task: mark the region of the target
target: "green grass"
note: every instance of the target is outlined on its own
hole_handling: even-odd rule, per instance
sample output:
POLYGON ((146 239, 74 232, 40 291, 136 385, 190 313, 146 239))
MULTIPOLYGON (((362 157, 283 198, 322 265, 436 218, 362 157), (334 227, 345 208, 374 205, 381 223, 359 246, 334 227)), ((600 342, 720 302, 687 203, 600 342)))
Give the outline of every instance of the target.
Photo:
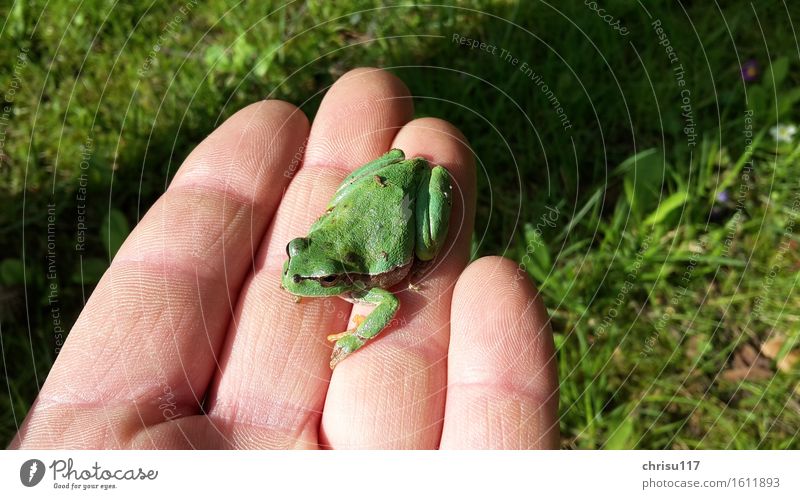
POLYGON ((772 375, 762 380, 726 380, 723 376, 747 344, 757 348, 774 334, 797 346, 800 296, 795 290, 798 262, 795 200, 799 193, 796 144, 776 145, 766 131, 776 123, 797 120, 800 55, 791 22, 800 20, 800 9, 790 3, 730 1, 719 11, 713 2, 646 1, 647 12, 634 2, 600 2, 630 33, 623 37, 581 2, 481 2, 480 9, 459 2, 451 8, 393 4, 379 11, 380 1, 279 6, 214 2, 196 7, 170 26, 180 7, 156 3, 137 6, 89 1, 80 6, 40 2, 0 4, 0 101, 2 153, 0 196, 0 323, 7 395, 0 396, 0 441, 7 442, 28 409, 55 358, 57 348, 48 293, 57 282, 59 315, 67 331, 118 243, 160 193, 189 150, 221 121, 244 105, 267 95, 299 104, 312 118, 325 88, 351 66, 384 66, 405 80, 415 97, 417 115, 443 117, 457 124, 471 141, 480 167, 475 255, 502 254, 521 262, 540 285, 556 331, 561 381, 561 428, 565 448, 800 448, 800 373, 766 364, 772 375), (84 182, 88 201, 86 251, 76 252, 76 195, 84 182), (516 65, 500 57, 452 43, 454 32, 496 45, 519 59, 516 65), (526 62, 553 91, 573 127, 566 130, 548 98, 520 68, 526 62), (652 24, 658 18, 685 72, 679 78, 652 24), (694 146, 684 132, 680 90, 690 91, 694 146), (759 60, 762 75, 757 82, 743 84, 738 63, 759 60), (56 280, 48 279, 48 215, 56 251, 56 280), (742 131, 751 125, 755 142, 748 151, 742 131), (557 209, 559 214, 549 226, 541 218, 557 209), (731 196, 727 203, 715 199, 724 188, 731 196), (745 124, 745 109, 753 110, 752 124, 745 124), (17 56, 24 48, 28 59, 22 65, 17 56))

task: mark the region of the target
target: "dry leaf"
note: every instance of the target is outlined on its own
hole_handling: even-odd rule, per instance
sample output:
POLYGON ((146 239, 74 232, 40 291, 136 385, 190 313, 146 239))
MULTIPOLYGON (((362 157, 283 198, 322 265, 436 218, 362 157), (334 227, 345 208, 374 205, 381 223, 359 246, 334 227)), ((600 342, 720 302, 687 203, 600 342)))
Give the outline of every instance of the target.
POLYGON ((781 336, 777 335, 771 338, 765 342, 761 344, 761 351, 767 358, 771 359, 775 359, 783 346, 785 342, 785 338, 781 336))
POLYGON ((753 381, 769 379, 772 378, 773 374, 770 370, 759 367, 745 367, 743 368, 735 368, 726 370, 722 372, 722 378, 728 381, 736 382, 737 381, 749 380, 753 381))
POLYGON ((796 350, 791 351, 781 359, 776 364, 779 370, 783 372, 790 372, 797 363, 800 362, 800 351, 796 350))
POLYGON ((736 352, 731 363, 732 367, 722 372, 721 377, 725 380, 734 382, 745 380, 763 380, 772 378, 773 372, 770 368, 769 361, 763 356, 750 344, 743 344, 736 352))
POLYGON ((752 345, 748 344, 744 344, 737 353, 741 356, 742 361, 749 366, 755 364, 758 357, 758 353, 752 345))
MULTIPOLYGON (((781 336, 775 336, 762 344, 761 350, 765 357, 775 360, 786 342, 786 338, 781 336)), ((776 361, 776 365, 779 370, 783 372, 790 372, 800 361, 800 350, 795 349, 789 352, 782 358, 776 361)))

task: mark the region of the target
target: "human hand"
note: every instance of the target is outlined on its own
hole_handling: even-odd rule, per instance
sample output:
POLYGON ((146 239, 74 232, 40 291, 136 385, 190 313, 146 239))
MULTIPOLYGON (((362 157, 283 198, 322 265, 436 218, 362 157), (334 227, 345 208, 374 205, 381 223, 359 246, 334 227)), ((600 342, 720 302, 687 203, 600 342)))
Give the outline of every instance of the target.
POLYGON ((520 279, 515 263, 498 257, 483 258, 467 266, 475 203, 475 174, 472 154, 459 130, 442 120, 427 118, 412 120, 412 101, 403 82, 385 71, 362 68, 345 74, 326 94, 312 127, 298 108, 274 99, 253 104, 234 114, 191 153, 166 191, 142 219, 114 259, 73 328, 12 448, 550 448, 558 446, 557 384, 552 336, 545 309, 527 277, 520 279), (419 291, 398 293, 402 305, 393 325, 330 372, 327 334, 344 330, 357 308, 338 298, 295 300, 278 286, 287 241, 305 234, 346 174, 393 147, 401 148, 408 157, 423 156, 448 168, 454 179, 454 203, 448 240, 419 291))

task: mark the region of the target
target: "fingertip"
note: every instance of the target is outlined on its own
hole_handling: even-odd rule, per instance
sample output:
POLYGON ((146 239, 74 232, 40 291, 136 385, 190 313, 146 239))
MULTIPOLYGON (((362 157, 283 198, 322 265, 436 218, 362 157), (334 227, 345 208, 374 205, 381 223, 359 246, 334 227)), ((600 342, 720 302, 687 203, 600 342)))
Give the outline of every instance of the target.
POLYGON ((410 92, 407 86, 401 79, 390 72, 378 67, 361 66, 348 71, 339 78, 334 85, 338 85, 343 88, 345 84, 356 84, 361 91, 373 86, 373 91, 379 92, 387 92, 393 95, 402 96, 409 96, 410 92))
POLYGON ((397 131, 413 117, 413 104, 408 87, 396 76, 379 68, 357 68, 346 73, 333 84, 325 96, 313 124, 303 166, 333 166, 350 170, 380 156, 388 150, 397 131))
POLYGON ((310 126, 310 121, 304 112, 292 103, 277 99, 266 99, 248 104, 235 112, 218 127, 211 135, 233 131, 240 134, 245 131, 264 124, 272 124, 276 130, 289 129, 296 132, 304 132, 306 136, 310 126))
POLYGON ((484 256, 472 262, 460 276, 456 284, 456 291, 454 295, 454 305, 460 305, 478 299, 480 295, 493 297, 503 302, 505 308, 525 308, 531 305, 536 307, 536 312, 540 313, 544 312, 539 293, 526 271, 516 262, 508 258, 499 256, 484 256), (455 303, 457 296, 460 303, 455 303))
POLYGON ((512 385, 525 384, 530 380, 528 368, 542 357, 552 355, 552 333, 548 316, 538 291, 525 272, 516 262, 504 257, 488 256, 471 263, 460 276, 455 286, 452 305, 453 329, 451 336, 451 354, 455 348, 458 361, 462 358, 472 366, 481 365, 496 375, 502 374, 506 378, 516 378, 512 385))
POLYGON ((310 124, 309 119, 301 109, 292 103, 278 99, 265 99, 245 106, 236 112, 231 118, 237 117, 241 115, 247 116, 250 119, 273 119, 283 117, 285 121, 294 120, 299 120, 299 124, 304 124, 307 126, 310 124))
POLYGON ((298 167, 302 157, 302 150, 310 129, 309 120, 302 110, 290 103, 278 100, 263 100, 246 106, 236 112, 200 143, 187 158, 170 183, 170 189, 188 185, 215 188, 231 196, 243 198, 249 201, 256 201, 263 198, 263 192, 277 187, 282 190, 290 175, 280 169, 298 167), (273 176, 280 182, 272 182, 273 176))

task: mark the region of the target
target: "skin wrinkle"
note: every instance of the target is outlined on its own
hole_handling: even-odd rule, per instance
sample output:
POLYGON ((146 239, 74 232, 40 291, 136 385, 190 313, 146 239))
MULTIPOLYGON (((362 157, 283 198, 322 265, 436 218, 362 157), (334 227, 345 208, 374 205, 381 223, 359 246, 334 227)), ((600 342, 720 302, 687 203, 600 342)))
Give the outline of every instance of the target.
POLYGON ((485 391, 479 396, 474 396, 468 399, 468 404, 462 417, 471 421, 482 420, 483 424, 478 425, 479 428, 485 428, 483 432, 468 432, 468 445, 462 447, 485 448, 488 442, 494 442, 493 447, 506 448, 540 448, 542 443, 539 439, 531 438, 531 435, 541 435, 540 422, 542 412, 541 408, 534 409, 532 404, 519 399, 509 399, 489 391, 485 391))
POLYGON ((306 425, 310 425, 312 420, 320 416, 320 412, 315 409, 294 404, 284 399, 253 397, 251 401, 257 403, 262 409, 259 413, 259 417, 255 417, 255 412, 248 410, 242 410, 242 401, 249 401, 245 396, 240 399, 227 402, 221 402, 215 406, 214 412, 209 416, 212 421, 221 422, 229 428, 233 428, 236 424, 245 424, 249 426, 272 431, 279 431, 289 435, 302 432, 306 425))
POLYGON ((237 202, 223 193, 188 192, 184 186, 175 193, 183 195, 156 205, 153 212, 154 223, 147 228, 139 230, 136 234, 136 245, 123 245, 117 258, 123 262, 127 260, 138 261, 146 260, 149 255, 155 255, 166 260, 170 267, 203 268, 210 274, 220 277, 218 269, 212 266, 225 260, 226 253, 222 244, 224 234, 228 240, 242 239, 250 225, 252 206, 237 202), (185 208, 191 209, 191 230, 186 230, 188 223, 184 220, 176 220, 170 216, 171 212, 180 211, 185 208), (179 253, 182 258, 173 258, 179 253), (202 226, 207 230, 196 229, 202 226), (220 212, 219 206, 225 206, 220 212), (215 201, 213 205, 208 201, 215 201))
MULTIPOLYGON (((151 272, 153 276, 169 283, 176 283, 180 282, 187 283, 198 280, 202 281, 201 286, 225 284, 224 277, 214 270, 214 261, 203 261, 192 259, 188 261, 174 258, 174 253, 166 251, 148 251, 139 254, 139 258, 135 258, 131 255, 126 255, 114 262, 122 269, 136 269, 142 272, 151 272)), ((234 286, 227 285, 226 289, 234 286)))
MULTIPOLYGON (((140 324, 147 318, 148 323, 143 326, 164 323, 169 324, 171 331, 185 329, 195 322, 192 317, 186 314, 183 307, 161 307, 151 303, 147 309, 141 309, 143 301, 141 297, 135 294, 148 295, 148 290, 142 290, 138 293, 119 296, 114 301, 116 309, 125 316, 125 321, 140 324)), ((163 283, 159 275, 137 273, 139 263, 133 269, 129 269, 134 283, 140 284, 147 281, 142 281, 141 277, 148 277, 156 289, 163 288, 163 283)), ((192 299, 192 284, 181 283, 180 287, 169 286, 168 292, 176 299, 175 291, 181 292, 183 301, 192 299)), ((148 351, 158 351, 164 349, 151 344, 147 339, 145 344, 137 345, 135 352, 142 356, 148 351)), ((112 344, 118 348, 125 348, 126 342, 103 342, 104 348, 112 344)), ((118 267, 110 276, 112 282, 118 270, 125 270, 125 267, 118 267)), ((125 329, 115 325, 119 322, 114 320, 112 331, 125 329)), ((117 336, 126 339, 126 335, 123 331, 116 335, 112 334, 109 338, 117 336)), ((113 356, 125 358, 126 351, 113 356)), ((118 394, 113 393, 101 395, 105 397, 113 397, 118 394)), ((108 364, 109 369, 114 369, 115 363, 108 364)), ((163 341, 169 341, 173 337, 166 337, 163 341)), ((126 287, 123 282, 116 285, 126 287)), ((147 390, 149 386, 143 386, 142 390, 147 390)), ((133 365, 140 364, 134 360, 133 365)), ((104 375, 98 378, 103 379, 104 375)), ((105 319, 101 317, 101 322, 105 319)))
MULTIPOLYGON (((284 440, 298 440, 300 436, 312 430, 315 434, 318 418, 320 417, 319 412, 313 409, 289 403, 286 398, 280 399, 273 398, 267 399, 254 395, 249 399, 245 397, 241 397, 228 403, 215 404, 214 411, 209 413, 209 418, 216 422, 222 422, 227 434, 233 435, 235 426, 245 425, 260 430, 267 430, 271 434, 282 434, 284 440), (257 414, 267 415, 268 419, 262 420, 251 417, 241 417, 240 414, 257 414), (250 405, 243 407, 241 401, 252 401, 251 406, 259 407, 257 412, 249 409, 250 405)), ((236 444, 235 438, 228 443, 236 444)))
POLYGON ((521 351, 501 346, 497 347, 494 352, 490 352, 489 356, 499 359, 488 363, 471 362, 454 364, 460 371, 460 380, 457 384, 494 385, 499 389, 510 392, 514 392, 547 400, 552 394, 546 387, 547 383, 541 383, 541 378, 548 375, 542 368, 534 368, 543 363, 533 359, 541 359, 541 348, 537 346, 527 345, 525 350, 521 351), (525 356, 528 360, 522 360, 525 356))
POLYGON ((90 445, 86 442, 101 442, 103 448, 120 448, 125 444, 126 438, 123 438, 126 431, 124 426, 115 427, 114 423, 125 418, 121 416, 127 412, 127 408, 112 407, 101 412, 97 411, 80 411, 70 405, 45 413, 40 422, 42 426, 53 430, 50 438, 41 439, 41 434, 37 434, 33 439, 27 439, 27 446, 31 447, 48 448, 57 447, 47 442, 59 442, 58 447, 81 448, 97 448, 94 444, 90 445))
MULTIPOLYGON (((52 397, 49 391, 43 392, 39 399, 41 407, 50 409, 66 405, 83 408, 104 408, 110 406, 129 406, 139 404, 147 406, 149 404, 157 406, 160 398, 163 393, 162 384, 151 384, 145 383, 137 390, 119 390, 109 395, 76 398, 74 393, 64 389, 58 390, 58 386, 54 391, 73 395, 67 398, 61 397, 52 397)), ((184 407, 183 414, 196 412, 199 405, 195 397, 190 391, 190 387, 178 381, 172 381, 166 380, 167 385, 171 387, 171 392, 176 408, 175 412, 179 414, 179 408, 184 407)), ((135 378, 128 381, 129 386, 137 384, 135 378)), ((145 382, 154 379, 150 376, 143 376, 145 382)))

